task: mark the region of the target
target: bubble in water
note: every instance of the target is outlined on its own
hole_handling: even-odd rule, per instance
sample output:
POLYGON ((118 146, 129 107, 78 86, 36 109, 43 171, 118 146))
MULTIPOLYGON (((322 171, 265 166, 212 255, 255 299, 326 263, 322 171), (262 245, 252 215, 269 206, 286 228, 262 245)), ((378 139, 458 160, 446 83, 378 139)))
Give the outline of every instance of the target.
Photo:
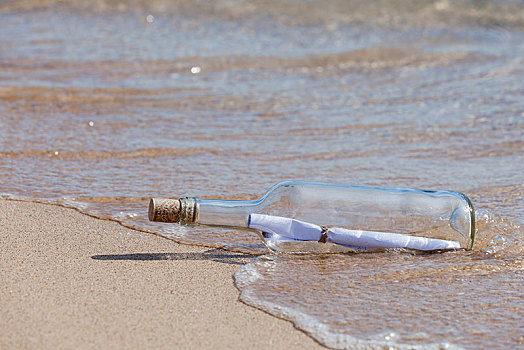
POLYGON ((192 70, 190 70, 192 74, 199 74, 201 71, 201 67, 197 66, 195 66, 190 69, 192 70))
POLYGON ((122 211, 121 211, 117 214, 119 215, 115 215, 114 218, 120 221, 120 220, 131 219, 137 216, 139 214, 134 213, 130 213, 122 211))
POLYGON ((524 248, 520 225, 509 221, 502 217, 498 217, 489 211, 484 209, 480 209, 475 212, 477 218, 476 223, 477 229, 476 246, 478 250, 488 254, 513 254, 521 252, 524 248))
POLYGON ((153 15, 150 14, 146 16, 146 22, 149 24, 153 23, 155 19, 153 15))
POLYGON ((386 334, 384 337, 385 340, 391 340, 397 335, 393 332, 389 332, 391 333, 386 334))

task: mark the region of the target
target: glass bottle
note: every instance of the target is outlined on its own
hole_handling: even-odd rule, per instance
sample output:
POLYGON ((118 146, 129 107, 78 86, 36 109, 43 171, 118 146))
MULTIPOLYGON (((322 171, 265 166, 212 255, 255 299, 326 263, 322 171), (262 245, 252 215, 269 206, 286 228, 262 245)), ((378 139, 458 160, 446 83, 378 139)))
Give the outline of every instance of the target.
POLYGON ((452 191, 438 191, 357 186, 291 181, 287 181, 274 186, 259 199, 249 200, 200 199, 189 197, 177 199, 150 199, 149 216, 150 221, 173 222, 188 226, 195 225, 224 226, 256 231, 271 250, 281 252, 337 252, 383 248, 394 248, 394 245, 363 247, 358 243, 336 242, 337 232, 341 231, 364 236, 368 235, 373 240, 381 241, 383 236, 412 240, 419 239, 452 242, 451 248, 472 249, 475 231, 475 221, 472 203, 466 195, 452 191), (313 236, 300 236, 273 229, 274 225, 278 226, 282 222, 290 230, 291 225, 301 231, 312 229, 313 236), (253 226, 252 217, 263 220, 253 226), (269 226, 263 226, 267 220, 269 226))

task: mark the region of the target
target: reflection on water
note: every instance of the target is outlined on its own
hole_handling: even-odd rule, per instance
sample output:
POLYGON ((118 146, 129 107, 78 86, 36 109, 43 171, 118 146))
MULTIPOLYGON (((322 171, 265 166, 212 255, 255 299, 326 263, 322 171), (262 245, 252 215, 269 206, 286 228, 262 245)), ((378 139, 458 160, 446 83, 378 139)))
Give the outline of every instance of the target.
POLYGON ((522 273, 524 194, 523 159, 524 137, 524 5, 517 1, 408 1, 317 1, 303 2, 273 0, 262 4, 244 1, 191 2, 181 1, 96 1, 85 4, 77 1, 24 1, 0 3, 0 192, 4 197, 53 202, 181 242, 261 255, 267 252, 258 237, 249 232, 148 223, 147 202, 150 196, 214 196, 224 198, 256 198, 272 185, 286 179, 381 186, 457 190, 470 196, 477 209, 477 241, 473 251, 427 255, 387 252, 376 254, 292 257, 274 255, 251 262, 235 276, 245 302, 290 320, 328 347, 393 344, 502 348, 514 348, 523 345, 522 273))

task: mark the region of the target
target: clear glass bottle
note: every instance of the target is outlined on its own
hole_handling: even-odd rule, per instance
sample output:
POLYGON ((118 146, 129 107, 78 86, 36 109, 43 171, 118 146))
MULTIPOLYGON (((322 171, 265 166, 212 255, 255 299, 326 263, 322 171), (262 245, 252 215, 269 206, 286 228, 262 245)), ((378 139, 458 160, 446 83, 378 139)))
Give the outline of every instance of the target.
POLYGON ((268 231, 256 230, 271 250, 282 252, 336 252, 356 250, 354 246, 332 243, 328 238, 328 227, 369 232, 375 235, 385 233, 457 242, 455 248, 472 249, 475 231, 475 221, 472 203, 466 195, 452 191, 436 191, 388 188, 289 181, 274 186, 258 200, 238 200, 200 199, 188 197, 177 199, 150 199, 149 216, 150 221, 173 222, 188 226, 194 225, 226 226, 249 230, 251 214, 263 214, 271 217, 288 218, 322 227, 322 233, 326 235, 318 241, 311 241, 283 238, 268 231))

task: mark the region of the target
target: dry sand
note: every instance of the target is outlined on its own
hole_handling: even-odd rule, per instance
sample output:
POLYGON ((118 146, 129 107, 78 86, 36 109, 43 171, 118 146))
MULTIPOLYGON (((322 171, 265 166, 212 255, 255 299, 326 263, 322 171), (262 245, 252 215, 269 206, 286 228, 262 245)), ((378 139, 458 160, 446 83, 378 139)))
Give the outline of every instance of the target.
POLYGON ((0 331, 0 349, 111 348, 214 348, 271 348, 302 349, 322 347, 293 327, 291 323, 273 317, 238 301, 239 291, 234 287, 232 275, 241 265, 253 258, 245 255, 198 247, 180 245, 156 236, 127 229, 113 222, 95 219, 66 208, 35 203, 0 200, 0 331))

